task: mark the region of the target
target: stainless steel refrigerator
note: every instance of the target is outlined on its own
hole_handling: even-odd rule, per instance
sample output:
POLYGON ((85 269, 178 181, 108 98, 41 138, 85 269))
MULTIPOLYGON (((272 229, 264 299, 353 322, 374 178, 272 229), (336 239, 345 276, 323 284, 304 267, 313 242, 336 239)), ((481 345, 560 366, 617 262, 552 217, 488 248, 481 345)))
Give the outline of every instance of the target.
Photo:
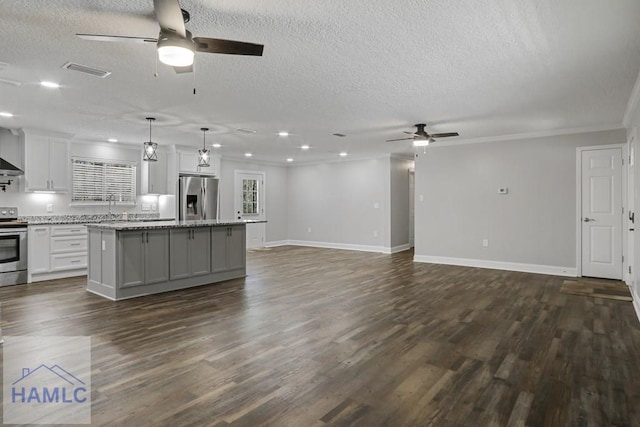
POLYGON ((181 174, 179 178, 179 195, 178 218, 181 220, 203 220, 218 219, 218 179, 206 176, 181 174))

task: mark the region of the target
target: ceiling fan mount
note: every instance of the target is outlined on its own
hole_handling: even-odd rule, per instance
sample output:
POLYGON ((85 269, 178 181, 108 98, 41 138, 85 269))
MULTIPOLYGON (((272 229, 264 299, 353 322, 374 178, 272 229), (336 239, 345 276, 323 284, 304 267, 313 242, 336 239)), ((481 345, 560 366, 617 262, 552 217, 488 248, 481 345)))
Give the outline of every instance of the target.
POLYGON ((385 142, 391 142, 407 140, 413 140, 413 146, 426 146, 433 142, 438 138, 451 137, 460 135, 456 132, 430 134, 425 131, 426 125, 425 123, 419 123, 414 125, 416 128, 416 132, 411 132, 405 131, 404 133, 412 136, 407 138, 401 138, 388 140, 385 142))
POLYGON ((89 34, 77 33, 76 35, 82 39, 96 41, 151 43, 156 43, 160 61, 173 67, 176 73, 192 72, 195 52, 215 53, 237 55, 262 56, 264 46, 259 44, 230 40, 201 37, 194 37, 185 27, 185 23, 189 22, 191 17, 189 12, 180 8, 178 0, 154 0, 154 10, 160 29, 158 38, 110 35, 89 34))

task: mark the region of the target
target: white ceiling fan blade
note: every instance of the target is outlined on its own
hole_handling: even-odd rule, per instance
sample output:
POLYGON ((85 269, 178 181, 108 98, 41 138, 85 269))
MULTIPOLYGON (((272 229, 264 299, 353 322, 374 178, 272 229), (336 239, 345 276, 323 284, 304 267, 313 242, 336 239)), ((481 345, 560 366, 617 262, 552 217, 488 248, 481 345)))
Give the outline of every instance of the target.
POLYGON ((172 32, 177 34, 186 39, 186 33, 182 11, 177 0, 154 0, 154 8, 161 30, 165 32, 172 32))
POLYGON ((158 40, 154 38, 137 37, 129 36, 102 35, 92 34, 75 34, 80 38, 84 40, 96 41, 111 42, 123 42, 146 43, 148 42, 153 43, 157 43, 158 40))

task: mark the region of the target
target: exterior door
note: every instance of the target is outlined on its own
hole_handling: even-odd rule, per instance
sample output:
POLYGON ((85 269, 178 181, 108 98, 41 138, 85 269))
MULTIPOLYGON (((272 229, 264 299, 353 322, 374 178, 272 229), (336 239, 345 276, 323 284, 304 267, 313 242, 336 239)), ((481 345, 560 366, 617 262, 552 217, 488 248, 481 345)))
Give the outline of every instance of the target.
MULTIPOLYGON (((264 209, 265 203, 265 199, 264 184, 265 176, 264 172, 235 171, 235 203, 237 219, 246 220, 265 220, 265 215, 264 209)), ((265 223, 246 224, 246 249, 264 246, 265 238, 265 223)))
POLYGON ((622 280, 622 150, 618 148, 588 150, 582 151, 581 192, 582 203, 581 212, 582 248, 581 255, 583 276, 622 280))
MULTIPOLYGON (((627 196, 628 214, 626 215, 627 231, 627 260, 628 270, 627 283, 633 288, 635 288, 634 278, 635 262, 635 239, 634 235, 635 231, 635 182, 635 153, 637 148, 637 144, 635 138, 635 131, 629 140, 628 153, 629 153, 627 185, 627 196)), ((623 223, 625 220, 623 217, 623 223)))

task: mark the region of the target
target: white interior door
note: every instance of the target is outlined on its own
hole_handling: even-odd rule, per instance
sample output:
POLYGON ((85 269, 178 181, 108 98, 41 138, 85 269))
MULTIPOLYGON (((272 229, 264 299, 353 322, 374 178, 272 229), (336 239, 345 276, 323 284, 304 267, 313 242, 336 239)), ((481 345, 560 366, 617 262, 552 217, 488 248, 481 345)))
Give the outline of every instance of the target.
MULTIPOLYGON (((265 220, 265 195, 264 186, 265 176, 264 172, 235 171, 235 209, 238 219, 245 220, 265 220)), ((247 224, 246 229, 247 249, 264 246, 265 238, 265 223, 259 223, 257 224, 247 224)))
POLYGON ((581 227, 582 231, 582 276, 615 279, 622 280, 622 151, 619 147, 610 149, 598 149, 582 151, 581 195, 582 203, 581 227))
POLYGON ((414 199, 415 195, 415 172, 410 170, 409 175, 409 241, 410 247, 414 247, 415 225, 415 203, 414 199))

